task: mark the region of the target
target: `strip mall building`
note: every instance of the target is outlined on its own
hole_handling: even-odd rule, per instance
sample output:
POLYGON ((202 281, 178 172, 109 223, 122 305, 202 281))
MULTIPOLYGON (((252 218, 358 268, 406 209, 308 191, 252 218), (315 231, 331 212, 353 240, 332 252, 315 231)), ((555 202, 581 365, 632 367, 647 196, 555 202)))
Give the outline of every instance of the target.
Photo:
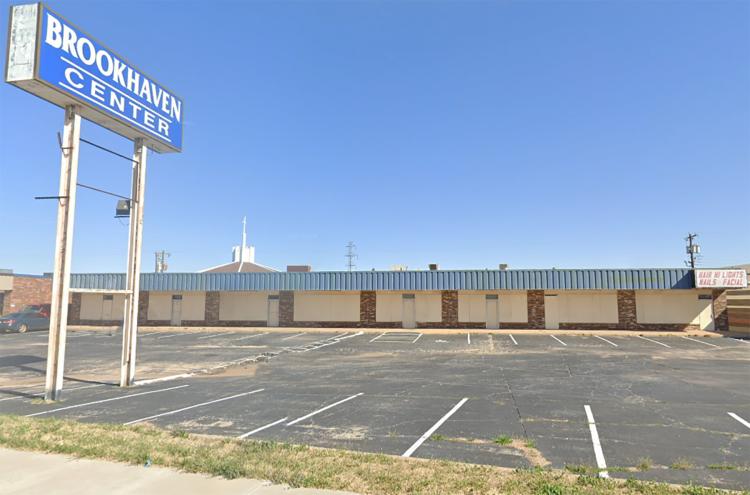
MULTIPOLYGON (((351 327, 416 328, 610 329, 637 330, 728 330, 727 295, 725 288, 696 289, 694 271, 687 269, 596 269, 552 270, 475 270, 231 273, 148 273, 140 277, 139 325, 207 326, 351 327)), ((122 320, 125 281, 123 274, 73 274, 71 281, 72 296, 68 322, 81 325, 116 325, 122 320)))

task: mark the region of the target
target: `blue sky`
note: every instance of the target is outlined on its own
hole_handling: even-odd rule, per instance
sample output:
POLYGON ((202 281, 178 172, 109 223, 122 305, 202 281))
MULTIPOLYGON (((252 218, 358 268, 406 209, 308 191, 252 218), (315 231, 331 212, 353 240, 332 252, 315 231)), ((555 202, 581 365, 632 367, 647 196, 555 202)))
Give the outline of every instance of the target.
MULTIPOLYGON (((443 268, 493 268, 507 262, 512 268, 639 267, 683 266, 685 233, 699 232, 706 267, 750 262, 750 216, 747 211, 750 166, 750 2, 247 2, 221 3, 49 1, 49 5, 185 99, 184 153, 151 155, 147 179, 143 270, 153 271, 153 250, 171 251, 170 271, 192 271, 229 261, 231 246, 239 243, 241 220, 247 214, 250 238, 260 263, 282 268, 287 264, 311 264, 317 270, 343 270, 346 242, 358 244, 360 270, 403 264, 420 269, 435 261, 443 268)), ((63 110, 4 83, 0 87, 0 221, 0 266, 27 274, 52 270, 56 210, 53 202, 33 200, 33 196, 57 194, 60 157, 55 135, 62 127, 63 110)), ((79 189, 73 271, 124 271, 128 224, 113 218, 115 199, 79 189)), ((84 146, 78 181, 125 193, 129 190, 129 163, 84 146)), ((129 155, 131 142, 85 121, 82 136, 129 155)), ((9 2, 0 4, 0 26, 6 26, 9 2)))

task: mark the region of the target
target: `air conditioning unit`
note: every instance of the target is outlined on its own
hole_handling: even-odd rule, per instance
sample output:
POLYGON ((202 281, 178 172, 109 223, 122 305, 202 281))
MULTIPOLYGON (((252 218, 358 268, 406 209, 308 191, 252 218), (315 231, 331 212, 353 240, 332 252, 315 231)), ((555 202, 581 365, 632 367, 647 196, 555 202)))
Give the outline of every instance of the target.
POLYGON ((439 270, 439 265, 437 264, 432 263, 430 264, 429 265, 429 269, 430 271, 434 271, 439 270))

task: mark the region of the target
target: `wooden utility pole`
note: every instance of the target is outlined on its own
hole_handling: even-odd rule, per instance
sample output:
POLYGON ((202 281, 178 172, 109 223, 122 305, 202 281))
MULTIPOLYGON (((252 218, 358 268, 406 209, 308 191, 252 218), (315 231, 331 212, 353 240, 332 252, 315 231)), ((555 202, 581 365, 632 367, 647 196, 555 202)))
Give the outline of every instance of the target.
POLYGON ((76 189, 80 140, 81 118, 75 105, 65 106, 64 128, 61 143, 61 163, 57 221, 53 278, 45 388, 45 400, 60 400, 63 384, 70 278, 76 197, 76 189))
POLYGON ((126 291, 125 310, 123 326, 123 338, 120 377, 120 386, 130 386, 134 384, 137 341, 140 273, 143 218, 147 154, 148 147, 144 145, 142 138, 136 138, 134 142, 134 150, 132 162, 132 187, 130 217, 128 260, 126 275, 126 291))

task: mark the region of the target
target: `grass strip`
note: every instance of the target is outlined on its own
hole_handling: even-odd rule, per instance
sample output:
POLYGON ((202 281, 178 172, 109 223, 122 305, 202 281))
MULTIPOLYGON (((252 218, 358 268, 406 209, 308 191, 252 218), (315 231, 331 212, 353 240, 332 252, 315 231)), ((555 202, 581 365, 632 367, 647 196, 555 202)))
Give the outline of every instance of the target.
POLYGON ((558 470, 540 469, 511 469, 438 460, 405 459, 388 455, 354 452, 264 441, 248 440, 189 434, 183 431, 168 431, 148 425, 131 426, 81 423, 69 420, 0 415, 0 447, 64 454, 79 457, 142 464, 150 460, 155 465, 228 478, 254 478, 292 486, 350 491, 365 494, 421 494, 440 495, 473 494, 554 495, 715 495, 733 492, 695 486, 677 486, 632 480, 623 481, 602 479, 587 475, 578 476, 558 470))

